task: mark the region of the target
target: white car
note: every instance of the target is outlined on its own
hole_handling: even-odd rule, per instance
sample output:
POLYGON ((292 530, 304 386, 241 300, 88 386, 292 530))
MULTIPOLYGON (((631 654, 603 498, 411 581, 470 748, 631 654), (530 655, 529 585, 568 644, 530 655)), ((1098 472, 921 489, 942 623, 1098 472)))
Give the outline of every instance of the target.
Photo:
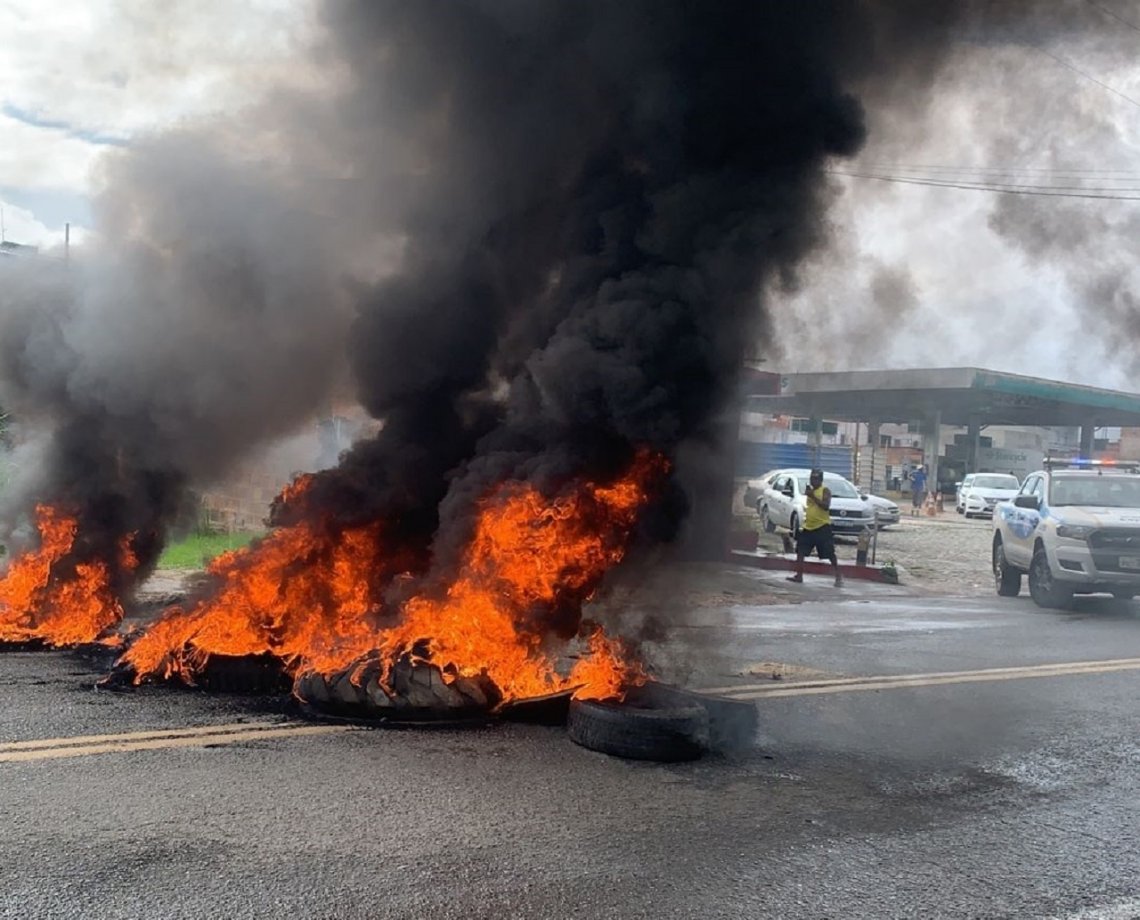
POLYGON ((995 507, 1000 503, 1011 499, 1018 494, 1020 484, 1015 476, 1007 474, 974 474, 968 486, 964 483, 958 500, 966 517, 993 515, 995 507))
MULTIPOLYGON (((805 493, 810 475, 810 469, 789 469, 777 471, 771 475, 769 487, 760 501, 759 513, 765 530, 770 532, 781 527, 797 535, 806 511, 805 493)), ((830 512, 833 530, 837 533, 857 533, 874 522, 874 511, 870 504, 848 480, 835 474, 824 473, 823 485, 831 491, 832 497, 830 512)))
POLYGON ((956 512, 960 514, 964 513, 963 501, 966 491, 971 484, 976 474, 967 474, 959 484, 956 493, 956 512))
POLYGON ((771 471, 757 478, 748 480, 745 487, 743 498, 744 505, 755 510, 759 513, 761 509, 762 501, 765 493, 770 486, 772 478, 776 475, 777 471, 771 471))
POLYGON ((1054 464, 1029 476, 1014 499, 998 505, 993 522, 992 567, 999 596, 1016 596, 1020 591, 1022 575, 1027 574, 1032 599, 1041 607, 1066 607, 1074 594, 1107 592, 1127 600, 1140 593, 1140 464, 1096 465, 1095 461, 1080 461, 1072 465, 1054 464))
POLYGON ((875 514, 880 528, 899 524, 901 516, 899 506, 892 500, 872 494, 866 494, 865 497, 875 514))

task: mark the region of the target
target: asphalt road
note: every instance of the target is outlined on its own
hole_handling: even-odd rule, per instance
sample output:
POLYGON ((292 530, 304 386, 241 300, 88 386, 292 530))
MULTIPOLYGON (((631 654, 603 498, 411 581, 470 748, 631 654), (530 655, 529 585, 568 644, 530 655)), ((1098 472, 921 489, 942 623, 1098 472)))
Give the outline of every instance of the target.
POLYGON ((0 918, 398 917, 657 918, 1140 918, 1140 610, 1089 598, 1073 613, 1041 613, 1027 599, 931 599, 852 588, 842 598, 809 584, 806 603, 778 606, 720 606, 696 612, 671 645, 685 648, 689 682, 756 699, 763 733, 747 753, 676 766, 623 762, 576 747, 557 729, 507 725, 473 730, 391 731, 296 728, 275 700, 254 701, 159 689, 117 695, 90 689, 97 670, 63 652, 0 655, 0 918))

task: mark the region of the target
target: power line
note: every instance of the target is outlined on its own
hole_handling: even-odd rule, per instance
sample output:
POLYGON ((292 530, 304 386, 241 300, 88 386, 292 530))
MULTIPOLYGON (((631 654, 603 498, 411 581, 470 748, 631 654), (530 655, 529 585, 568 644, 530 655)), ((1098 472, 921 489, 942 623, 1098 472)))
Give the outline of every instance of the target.
POLYGON ((1071 167, 1013 167, 982 165, 960 166, 924 164, 878 163, 867 163, 866 168, 877 172, 918 171, 964 173, 990 173, 1014 175, 1021 173, 1057 174, 1055 177, 1084 176, 1091 178, 1102 176, 1108 181, 1110 176, 1120 176, 1119 181, 1130 180, 1140 176, 1140 170, 1115 170, 1095 168, 1071 167))
POLYGON ((1006 194, 1014 194, 1072 198, 1140 201, 1140 195, 1122 195, 1115 193, 1120 189, 1088 189, 1080 191, 1069 191, 1051 190, 1047 187, 1004 185, 970 184, 932 179, 922 179, 835 170, 828 170, 826 174, 904 184, 953 189, 984 191, 1006 194))
POLYGON ((1113 11, 1092 0, 1084 0, 1089 4, 1104 14, 1116 20, 1134 31, 1140 32, 1140 27, 1125 19, 1113 11))
MULTIPOLYGON (((1114 186, 1064 185, 1009 181, 1002 181, 1000 175, 975 178, 968 175, 912 175, 893 173, 882 170, 868 170, 865 174, 883 177, 934 182, 956 182, 974 185, 990 186, 1014 189, 1102 192, 1107 193, 1130 192, 1140 192, 1140 186, 1114 186)), ((1127 181, 1136 182, 1140 177, 1133 177, 1127 181)), ((1039 177, 1058 179, 1064 177, 1055 176, 1051 177, 1039 177)))
POLYGON ((973 180, 969 178, 939 178, 916 176, 874 176, 878 178, 887 178, 920 182, 941 183, 957 183, 991 189, 998 189, 1010 191, 1060 191, 1114 194, 1125 192, 1140 192, 1140 186, 1116 187, 1094 187, 1078 185, 1049 185, 973 180))
POLYGON ((1022 174, 1015 171, 989 172, 976 172, 972 170, 938 171, 923 171, 882 165, 856 164, 855 168, 861 171, 884 175, 895 175, 907 178, 1007 185, 1021 185, 1062 188, 1080 190, 1100 186, 1106 191, 1123 191, 1134 190, 1120 184, 1140 184, 1140 174, 1121 176, 1105 176, 1093 174, 1055 173, 1032 173, 1022 174), (1074 185, 1057 185, 1061 182, 1079 183, 1074 185))
POLYGON ((1035 49, 1049 57, 1061 65, 1096 84, 1140 109, 1140 102, 1118 90, 1042 47, 1037 45, 1032 45, 1035 49))

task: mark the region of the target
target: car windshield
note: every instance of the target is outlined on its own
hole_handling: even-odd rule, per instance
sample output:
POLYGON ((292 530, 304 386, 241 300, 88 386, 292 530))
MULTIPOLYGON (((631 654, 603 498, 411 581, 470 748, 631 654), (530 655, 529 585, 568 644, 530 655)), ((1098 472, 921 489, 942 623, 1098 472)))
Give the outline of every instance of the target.
MULTIPOLYGON (((831 492, 833 497, 840 498, 860 498, 859 494, 851 484, 841 477, 825 474, 824 484, 831 492)), ((808 487, 808 476, 796 476, 800 492, 806 492, 808 487)))
POLYGON ((985 489, 993 489, 1016 490, 1019 488, 1019 483, 1016 477, 1009 475, 982 475, 976 477, 971 483, 971 487, 985 489))
POLYGON ((1050 503, 1056 506, 1075 505, 1114 507, 1140 508, 1140 477, 1135 478, 1119 476, 1090 476, 1061 477, 1052 481, 1050 503))

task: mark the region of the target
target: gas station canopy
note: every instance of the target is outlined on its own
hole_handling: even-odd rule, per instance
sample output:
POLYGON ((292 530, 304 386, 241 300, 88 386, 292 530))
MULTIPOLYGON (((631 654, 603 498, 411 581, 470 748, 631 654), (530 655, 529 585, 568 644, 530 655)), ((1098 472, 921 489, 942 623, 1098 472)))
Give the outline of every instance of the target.
POLYGON ((933 418, 949 426, 1000 425, 1067 427, 1140 427, 1140 395, 976 368, 950 368, 808 373, 780 375, 777 394, 749 395, 746 404, 748 411, 778 415, 880 423, 900 423, 933 418))

